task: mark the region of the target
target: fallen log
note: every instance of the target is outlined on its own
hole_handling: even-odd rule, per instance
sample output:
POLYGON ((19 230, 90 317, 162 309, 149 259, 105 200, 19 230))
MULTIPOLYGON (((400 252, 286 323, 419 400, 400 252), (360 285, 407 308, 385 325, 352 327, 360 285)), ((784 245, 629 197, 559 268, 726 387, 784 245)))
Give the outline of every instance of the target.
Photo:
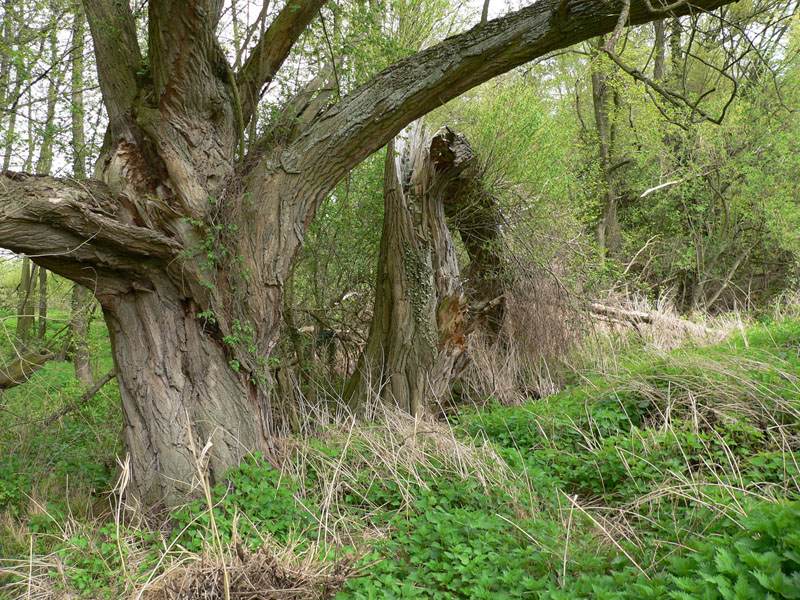
POLYGON ((635 327, 639 323, 654 325, 658 323, 661 328, 688 331, 695 335, 703 334, 708 335, 717 333, 714 329, 677 317, 667 317, 656 312, 650 313, 619 308, 596 303, 592 303, 589 310, 593 316, 604 317, 611 321, 631 324, 635 327))
POLYGON ((628 310, 604 305, 597 303, 592 303, 590 307, 591 312, 594 314, 630 321, 635 323, 640 322, 652 324, 655 318, 652 314, 644 312, 628 310))

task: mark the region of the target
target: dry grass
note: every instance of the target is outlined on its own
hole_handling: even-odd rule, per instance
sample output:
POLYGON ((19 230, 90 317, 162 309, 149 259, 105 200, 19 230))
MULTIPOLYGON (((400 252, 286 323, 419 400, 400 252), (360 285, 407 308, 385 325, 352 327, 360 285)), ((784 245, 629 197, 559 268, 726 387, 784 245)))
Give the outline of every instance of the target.
MULTIPOLYGON (((514 476, 490 445, 475 444, 457 439, 449 426, 427 418, 415 418, 382 404, 373 406, 378 422, 358 422, 351 416, 310 438, 287 437, 279 441, 277 464, 286 478, 303 483, 294 496, 303 506, 314 506, 313 516, 318 520, 319 538, 314 542, 278 544, 267 532, 262 533, 263 544, 253 552, 236 541, 226 542, 212 534, 203 553, 190 552, 168 539, 177 539, 168 529, 162 532, 133 508, 115 502, 103 519, 76 518, 71 515, 57 524, 59 533, 44 540, 40 535, 36 540, 37 547, 58 547, 60 552, 32 553, 26 559, 0 562, 0 580, 10 580, 0 597, 16 600, 31 598, 52 600, 76 597, 70 583, 71 562, 82 557, 99 557, 105 554, 93 545, 104 539, 100 528, 112 524, 116 533, 114 561, 102 570, 118 575, 117 595, 135 600, 184 599, 319 599, 333 597, 349 578, 360 575, 353 569, 358 555, 332 556, 333 548, 362 547, 389 534, 388 525, 372 525, 373 517, 387 509, 369 500, 370 487, 390 481, 398 485, 404 502, 397 512, 407 511, 433 478, 474 479, 487 489, 500 488, 513 491, 514 476), (357 497, 360 502, 357 513, 343 501, 345 494, 357 497), (154 548, 153 538, 162 540, 154 548), (312 470, 317 477, 306 477, 312 470), (153 551, 160 556, 154 562, 153 551)), ((196 450, 197 482, 205 491, 206 503, 211 506, 211 493, 204 473, 209 449, 196 450)), ((19 537, 28 543, 37 535, 21 527, 19 537)), ((124 482, 114 497, 124 497, 124 482)), ((121 481, 126 480, 123 460, 121 481)))
POLYGON ((605 298, 602 304, 625 312, 647 314, 647 322, 615 316, 593 315, 588 306, 565 293, 555 277, 537 277, 517 282, 512 290, 508 292, 504 327, 500 337, 479 329, 470 339, 470 355, 472 362, 463 379, 466 396, 473 401, 490 398, 506 406, 520 405, 533 398, 550 396, 564 388, 566 372, 613 372, 619 368, 619 360, 634 346, 641 346, 647 351, 665 352, 688 345, 703 346, 718 343, 735 331, 744 331, 745 324, 739 314, 712 317, 698 314, 691 320, 680 315, 668 299, 664 298, 654 303, 640 296, 620 296, 605 298))
POLYGON ((582 309, 560 284, 556 275, 528 274, 524 277, 519 277, 507 291, 503 328, 499 335, 480 328, 470 337, 470 353, 471 363, 463 378, 466 395, 474 400, 490 398, 506 406, 519 405, 533 397, 545 397, 560 391, 564 384, 561 361, 581 343, 586 316, 582 309))
POLYGON ((316 555, 313 551, 297 555, 290 549, 275 550, 269 546, 264 546, 253 553, 239 544, 235 544, 232 556, 206 556, 172 567, 163 575, 133 596, 134 600, 219 600, 232 598, 250 600, 322 600, 333 597, 353 572, 351 556, 332 561, 316 555))
POLYGON ((741 356, 711 357, 694 354, 674 355, 656 352, 647 355, 660 368, 639 372, 626 368, 619 368, 602 376, 616 393, 631 393, 652 403, 651 424, 654 428, 669 427, 672 421, 679 420, 692 423, 695 429, 712 431, 717 423, 745 422, 755 424, 773 445, 795 451, 800 450, 796 425, 800 420, 800 378, 790 363, 771 353, 758 358, 741 356))
POLYGON ((706 345, 720 342, 728 336, 732 330, 742 325, 742 315, 736 313, 714 317, 705 314, 697 313, 688 318, 680 314, 675 307, 669 295, 663 296, 654 301, 642 296, 634 295, 617 295, 599 299, 601 304, 631 312, 647 314, 652 322, 638 322, 622 318, 613 318, 595 315, 592 320, 594 337, 610 336, 622 343, 635 343, 665 351, 671 350, 690 344, 706 345))
POLYGON ((373 423, 357 422, 353 419, 314 438, 287 438, 283 440, 281 470, 293 480, 302 482, 315 481, 314 487, 305 487, 298 493, 304 500, 313 501, 319 510, 320 542, 357 546, 386 535, 385 526, 375 526, 370 523, 386 521, 374 517, 386 511, 386 507, 374 504, 369 493, 373 486, 380 486, 389 481, 397 485, 403 502, 398 512, 408 512, 422 489, 426 490, 431 477, 464 480, 473 479, 486 489, 497 488, 512 491, 515 476, 490 445, 471 443, 458 439, 449 425, 427 418, 415 418, 394 408, 379 404, 376 408, 378 420, 373 423), (341 501, 347 495, 356 498, 361 510, 355 515, 351 506, 345 506, 341 501), (312 471, 316 477, 307 477, 312 471))

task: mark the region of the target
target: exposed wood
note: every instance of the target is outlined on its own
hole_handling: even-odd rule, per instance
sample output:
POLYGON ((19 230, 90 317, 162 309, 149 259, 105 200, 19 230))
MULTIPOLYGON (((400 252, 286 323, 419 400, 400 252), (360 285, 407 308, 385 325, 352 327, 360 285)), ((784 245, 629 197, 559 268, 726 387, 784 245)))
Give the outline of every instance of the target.
POLYGON ((465 281, 465 289, 470 301, 470 320, 482 317, 490 330, 496 335, 502 328, 505 310, 505 291, 507 273, 503 237, 501 228, 502 220, 496 196, 483 185, 483 174, 466 137, 446 127, 436 135, 432 142, 431 151, 439 179, 437 185, 444 187, 439 193, 451 229, 458 231, 470 261, 465 281))
POLYGON ((423 413, 429 399, 440 400, 466 364, 468 344, 466 300, 463 294, 454 245, 445 219, 443 199, 448 189, 448 185, 466 165, 456 162, 439 169, 435 149, 440 138, 429 144, 418 125, 413 130, 407 144, 396 159, 394 142, 388 145, 384 179, 384 222, 379 253, 378 276, 372 321, 368 341, 343 395, 351 406, 363 412, 377 397, 412 414, 423 413))
POLYGON ((678 330, 701 332, 707 334, 714 334, 713 329, 692 323, 683 319, 671 319, 659 318, 658 313, 649 313, 618 308, 596 303, 590 304, 590 312, 593 316, 623 323, 631 324, 635 326, 640 323, 678 330))
POLYGON ((653 193, 657 191, 665 188, 670 187, 684 183, 687 179, 681 179, 679 180, 671 181, 663 183, 648 189, 643 192, 639 197, 639 199, 642 199, 653 193))

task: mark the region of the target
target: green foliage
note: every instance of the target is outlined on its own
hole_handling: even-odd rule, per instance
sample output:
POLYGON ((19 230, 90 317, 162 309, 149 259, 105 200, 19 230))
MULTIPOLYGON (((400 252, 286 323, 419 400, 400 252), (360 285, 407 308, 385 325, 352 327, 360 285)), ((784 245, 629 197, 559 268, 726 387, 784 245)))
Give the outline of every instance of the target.
POLYGON ((759 507, 741 522, 742 529, 733 535, 726 535, 718 539, 702 541, 687 557, 671 559, 671 569, 669 598, 680 600, 739 600, 768 598, 781 599, 800 598, 800 503, 794 502, 786 505, 768 504, 759 507))
MULTIPOLYGON (((522 593, 545 587, 551 577, 553 554, 532 549, 530 539, 543 546, 558 534, 559 524, 546 519, 525 521, 515 527, 515 501, 505 493, 484 489, 473 480, 459 481, 432 479, 428 483, 430 487, 419 491, 419 499, 414 502, 410 513, 398 513, 391 521, 393 532, 390 539, 377 545, 364 562, 378 560, 369 578, 353 580, 339 598, 409 598, 414 597, 437 598, 518 598, 522 593)), ((374 498, 391 504, 392 498, 387 494, 374 498)))
MULTIPOLYGON (((255 548, 263 544, 266 536, 282 544, 298 537, 313 535, 316 522, 312 508, 304 505, 296 498, 297 484, 288 480, 272 468, 260 456, 252 456, 228 473, 226 482, 214 486, 212 497, 214 505, 213 515, 223 543, 228 545, 237 536, 247 545, 255 548)), ((201 501, 195 501, 172 515, 178 543, 188 550, 199 553, 206 549, 211 542, 211 516, 205 503, 201 501)))
POLYGON ((25 472, 21 458, 17 456, 11 455, 0 461, 0 511, 8 511, 12 514, 17 515, 21 512, 22 508, 26 503, 26 492, 30 490, 31 482, 31 477, 29 473, 25 472))

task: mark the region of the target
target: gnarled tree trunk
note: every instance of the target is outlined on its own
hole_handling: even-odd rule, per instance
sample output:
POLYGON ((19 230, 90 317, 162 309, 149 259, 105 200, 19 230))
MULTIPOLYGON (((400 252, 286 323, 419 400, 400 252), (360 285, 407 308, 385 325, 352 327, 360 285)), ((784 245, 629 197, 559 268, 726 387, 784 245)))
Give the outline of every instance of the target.
POLYGON ((497 199, 490 190, 485 188, 482 168, 474 156, 467 138, 446 127, 432 141, 430 152, 435 155, 440 168, 458 166, 458 175, 448 179, 447 188, 440 195, 450 228, 458 232, 469 257, 469 265, 464 284, 466 293, 473 307, 479 310, 491 332, 497 336, 502 327, 505 309, 505 290, 508 284, 500 210, 497 199))
POLYGON ((504 266, 498 209, 495 199, 482 185, 482 172, 466 138, 445 127, 428 142, 419 121, 407 139, 388 145, 384 176, 384 218, 378 264, 373 317, 368 341, 344 393, 349 405, 363 412, 376 397, 416 415, 423 411, 428 400, 440 401, 468 362, 468 339, 477 314, 470 314, 467 302, 468 296, 484 317, 488 305, 491 329, 497 332, 502 324, 502 307, 504 266), (466 290, 460 272, 450 227, 459 231, 470 259, 470 289, 466 290))
MULTIPOLYGON (((620 2, 546 0, 451 38, 393 65, 332 106, 309 97, 296 128, 251 145, 257 150, 242 158, 243 138, 261 95, 325 0, 300 0, 286 4, 234 74, 214 34, 223 6, 219 0, 150 0, 148 7, 148 55, 142 55, 128 2, 84 0, 109 127, 93 181, 83 182, 9 173, 0 176, 0 246, 35 257, 36 263, 91 289, 100 302, 109 330, 123 408, 125 450, 131 455, 130 493, 147 505, 182 503, 194 473, 192 450, 213 441, 210 478, 217 479, 246 452, 270 449, 270 438, 282 427, 270 404, 268 357, 279 333, 282 285, 319 203, 351 168, 392 139, 406 124, 480 83, 541 55, 612 30, 624 5, 620 2)), ((641 0, 630 2, 629 24, 648 22, 660 15, 641 0)), ((730 0, 698 0, 692 10, 716 8, 730 0)), ((690 6, 679 5, 675 11, 685 15, 690 6)))
MULTIPOLYGON (((426 398, 441 398, 466 359, 467 339, 465 305, 454 244, 445 220, 443 197, 471 158, 442 163, 440 154, 428 148, 419 123, 405 147, 396 156, 394 141, 388 144, 384 178, 384 219, 381 239, 373 317, 368 341, 345 391, 345 396, 352 407, 363 410, 375 396, 417 415, 424 409, 426 398)), ((439 137, 430 147, 435 149, 439 137)))

